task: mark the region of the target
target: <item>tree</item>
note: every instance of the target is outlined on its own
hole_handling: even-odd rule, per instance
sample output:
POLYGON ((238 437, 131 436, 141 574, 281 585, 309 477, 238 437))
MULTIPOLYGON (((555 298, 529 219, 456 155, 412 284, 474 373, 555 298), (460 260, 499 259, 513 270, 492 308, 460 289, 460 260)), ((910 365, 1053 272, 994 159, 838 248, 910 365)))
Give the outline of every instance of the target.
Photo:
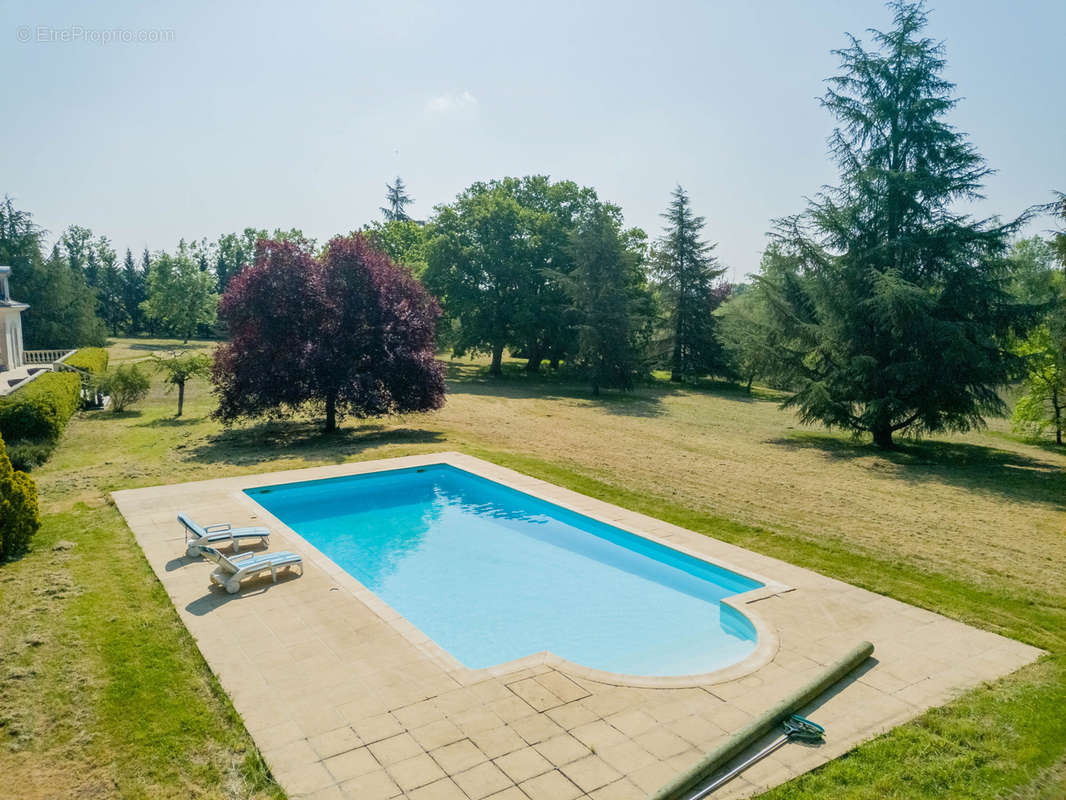
POLYGON ((620 212, 616 207, 598 204, 584 214, 571 240, 571 256, 575 266, 572 272, 559 277, 571 297, 576 314, 578 333, 577 359, 590 381, 594 395, 599 395, 601 387, 631 389, 634 378, 643 367, 643 349, 646 342, 651 301, 647 292, 638 254, 627 248, 621 225, 620 212))
POLYGON ((536 281, 531 264, 528 212, 501 185, 475 184, 459 196, 453 205, 439 208, 435 225, 436 233, 429 246, 428 266, 423 278, 427 286, 442 300, 446 314, 459 325, 453 346, 456 356, 471 352, 489 352, 491 356, 490 374, 501 374, 503 349, 516 339, 517 321, 520 305, 530 296, 529 285, 536 281))
POLYGON ((215 249, 216 256, 215 267, 217 290, 220 294, 224 293, 230 280, 254 261, 257 240, 268 237, 267 231, 250 228, 246 228, 240 233, 231 233, 220 236, 215 249))
POLYGON ((290 415, 303 409, 325 409, 326 431, 335 431, 338 414, 362 417, 435 409, 443 406, 445 389, 442 365, 435 358, 435 324, 440 310, 435 300, 404 270, 373 249, 364 235, 331 239, 320 259, 291 242, 260 241, 255 264, 233 279, 220 304, 220 314, 232 337, 217 349, 211 377, 220 402, 215 416, 227 424, 239 419, 290 415))
POLYGON ((96 251, 99 262, 99 287, 97 295, 98 312, 113 336, 118 336, 119 329, 128 325, 129 319, 125 305, 124 277, 117 261, 117 254, 106 237, 100 236, 96 244, 96 251))
POLYGON ((1035 328, 1019 346, 1017 352, 1026 360, 1026 374, 1022 384, 1022 394, 1017 401, 1012 417, 1014 429, 1039 436, 1050 426, 1054 432, 1056 443, 1061 446, 1063 442, 1063 431, 1066 424, 1066 320, 1061 310, 1056 318, 1035 328))
POLYGON ((150 390, 150 379, 141 366, 135 363, 121 365, 105 375, 103 382, 103 390, 110 397, 112 412, 120 413, 132 405, 144 399, 150 390))
MULTIPOLYGON (((1052 232, 1051 246, 1064 269, 1066 269, 1066 228, 1052 232)), ((1064 221, 1066 221, 1066 194, 1057 191, 1057 199, 1048 206, 1048 210, 1060 217, 1064 221)))
POLYGON ((894 27, 887 32, 871 31, 876 49, 868 50, 855 36, 839 55, 842 73, 831 79, 822 103, 840 122, 830 140, 830 150, 840 169, 840 185, 813 198, 805 214, 777 221, 776 244, 797 266, 775 283, 763 281, 798 390, 784 404, 798 409, 801 421, 872 434, 877 447, 892 448, 894 434, 962 430, 983 424, 983 415, 1004 411, 997 388, 1017 376, 1018 360, 1006 349, 1011 331, 1024 323, 1023 314, 1006 292, 1006 248, 1020 221, 974 220, 956 210, 960 204, 978 197, 989 168, 967 139, 942 118, 956 105, 952 84, 943 78, 943 46, 921 35, 927 21, 921 2, 893 1, 894 27))
POLYGON ((404 266, 416 277, 420 277, 425 271, 427 264, 426 248, 428 240, 432 234, 432 228, 410 219, 404 219, 385 222, 372 222, 361 231, 369 238, 372 245, 386 255, 394 263, 404 266))
POLYGON ((40 527, 40 522, 36 483, 24 472, 14 470, 10 461, 2 438, 0 438, 0 562, 16 557, 26 551, 32 538, 40 527))
POLYGON ((147 298, 146 283, 146 266, 142 269, 138 269, 131 252, 128 248, 125 255, 121 279, 122 304, 127 318, 129 331, 133 333, 141 332, 144 328, 144 315, 141 305, 147 298))
POLYGON ((173 352, 166 356, 154 356, 155 368, 164 375, 164 382, 178 388, 178 405, 175 417, 182 417, 186 381, 194 377, 209 377, 211 372, 211 359, 205 354, 186 352, 173 352))
POLYGON ((67 228, 60 237, 60 243, 69 263, 70 267, 85 279, 89 286, 95 286, 88 279, 90 255, 93 251, 93 234, 91 230, 80 226, 72 225, 67 228))
POLYGON ((155 255, 148 272, 147 281, 147 300, 141 305, 147 319, 156 323, 166 331, 187 341, 196 334, 199 326, 212 324, 215 320, 218 297, 214 290, 214 277, 208 272, 201 270, 189 247, 181 240, 175 254, 171 255, 161 251, 155 255))
POLYGON ((715 246, 702 238, 706 219, 693 213, 688 195, 681 186, 676 186, 667 211, 661 215, 666 221, 666 227, 657 247, 657 268, 660 286, 668 314, 671 381, 680 381, 687 377, 709 374, 727 374, 728 366, 720 344, 714 334, 714 311, 721 299, 715 291, 715 280, 725 272, 711 253, 715 246))
POLYGON ((414 200, 407 194, 405 185, 401 177, 397 176, 393 185, 387 184, 386 206, 379 208, 386 222, 406 221, 411 219, 406 212, 406 207, 414 200))
POLYGON ((451 205, 439 207, 430 241, 426 247, 427 267, 421 278, 442 301, 446 315, 456 326, 453 344, 454 353, 485 352, 492 354, 490 374, 500 375, 504 347, 509 347, 527 357, 527 370, 536 371, 545 357, 557 362, 576 342, 576 333, 567 320, 570 301, 559 279, 573 269, 569 242, 580 215, 598 201, 594 191, 569 181, 553 183, 545 176, 530 176, 472 184, 451 205))
POLYGON ((24 314, 23 327, 24 344, 27 349, 42 349, 104 345, 106 333, 103 323, 96 315, 95 293, 87 286, 82 272, 73 268, 58 246, 54 246, 49 257, 44 259, 42 252, 42 232, 33 222, 31 213, 16 209, 11 198, 6 197, 0 208, 0 263, 12 266, 11 289, 14 298, 31 306, 24 314))
POLYGON ((1026 337, 1016 340, 1014 351, 1025 363, 1021 392, 1011 416, 1014 430, 1040 437, 1049 426, 1054 431, 1056 443, 1062 445, 1066 413, 1066 273, 1056 267, 1055 239, 1049 242, 1036 235, 1016 242, 1010 256, 1011 292, 1018 301, 1039 309, 1039 321, 1026 337))

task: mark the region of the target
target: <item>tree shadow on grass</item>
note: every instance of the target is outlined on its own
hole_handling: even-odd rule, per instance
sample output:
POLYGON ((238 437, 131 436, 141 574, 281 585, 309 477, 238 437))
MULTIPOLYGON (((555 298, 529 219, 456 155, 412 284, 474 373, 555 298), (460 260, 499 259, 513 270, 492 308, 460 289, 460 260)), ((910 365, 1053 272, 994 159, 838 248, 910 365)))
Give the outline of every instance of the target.
POLYGON ((380 424, 366 424, 351 428, 342 428, 333 433, 324 433, 319 422, 282 422, 272 421, 244 427, 226 429, 183 451, 186 459, 203 463, 222 463, 236 465, 248 465, 279 458, 292 457, 341 463, 366 450, 388 444, 430 444, 445 441, 444 435, 438 431, 415 428, 395 428, 380 424))
POLYGON ((579 375, 564 369, 528 373, 519 364, 505 364, 502 376, 490 376, 485 365, 451 361, 445 363, 449 394, 458 395, 487 396, 514 399, 570 400, 598 407, 608 414, 651 418, 664 414, 663 401, 667 397, 685 392, 700 392, 746 403, 764 401, 767 399, 750 393, 736 384, 708 379, 675 383, 652 379, 641 381, 630 391, 608 389, 602 390, 600 395, 594 395, 588 383, 579 375))
POLYGON ((164 344, 138 343, 129 345, 129 350, 134 350, 154 352, 181 350, 199 350, 206 349, 215 343, 206 344, 201 342, 198 343, 193 341, 182 343, 175 341, 164 344))
POLYGON ((167 417, 157 418, 146 422, 140 423, 139 427, 182 427, 194 425, 203 422, 203 418, 187 417, 167 417))
POLYGON ((1044 504, 1059 510, 1066 510, 1066 471, 1058 464, 1020 453, 977 444, 931 440, 902 442, 893 450, 881 450, 866 442, 828 434, 798 432, 788 437, 769 440, 770 444, 793 450, 816 450, 833 460, 850 460, 880 458, 896 466, 895 476, 909 483, 935 482, 953 485, 982 494, 997 494, 1013 500, 1044 504))

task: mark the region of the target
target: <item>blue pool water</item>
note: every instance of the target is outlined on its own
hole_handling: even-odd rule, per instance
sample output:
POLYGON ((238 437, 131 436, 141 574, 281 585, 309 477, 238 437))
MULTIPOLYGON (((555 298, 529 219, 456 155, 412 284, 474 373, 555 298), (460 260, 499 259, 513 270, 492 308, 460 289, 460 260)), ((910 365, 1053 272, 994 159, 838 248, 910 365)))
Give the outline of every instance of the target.
POLYGON ((708 672, 742 660, 756 647, 755 629, 743 615, 719 602, 725 597, 762 586, 757 582, 524 493, 447 465, 424 467, 250 489, 247 494, 316 547, 469 668, 484 668, 545 650, 591 668, 633 675, 667 676, 708 672))

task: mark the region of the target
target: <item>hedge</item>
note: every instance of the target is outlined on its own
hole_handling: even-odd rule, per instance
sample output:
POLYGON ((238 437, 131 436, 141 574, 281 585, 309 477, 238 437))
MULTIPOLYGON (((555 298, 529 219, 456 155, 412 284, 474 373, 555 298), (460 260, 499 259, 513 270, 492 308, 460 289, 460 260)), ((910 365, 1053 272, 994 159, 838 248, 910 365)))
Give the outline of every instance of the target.
POLYGON ((85 370, 97 376, 102 375, 107 371, 108 363, 108 351, 104 348, 91 347, 79 349, 64 361, 65 364, 85 370))
POLYGON ((40 527, 40 520, 36 486, 33 480, 23 472, 14 470, 7 456, 3 439, 0 437, 0 562, 24 553, 28 548, 31 539, 40 527))
POLYGON ((0 400, 0 436, 12 442, 25 439, 57 441, 67 422, 80 405, 81 379, 77 374, 70 372, 51 372, 44 374, 0 400))

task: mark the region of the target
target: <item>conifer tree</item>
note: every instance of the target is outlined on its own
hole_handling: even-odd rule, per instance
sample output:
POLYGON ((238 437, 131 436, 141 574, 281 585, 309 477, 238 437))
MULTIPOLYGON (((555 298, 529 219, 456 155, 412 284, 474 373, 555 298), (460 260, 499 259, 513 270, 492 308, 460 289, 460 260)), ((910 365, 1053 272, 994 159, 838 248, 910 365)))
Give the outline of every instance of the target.
POLYGON ((386 222, 402 221, 410 219, 405 209, 414 200, 406 193, 406 187, 401 177, 397 176, 394 184, 386 184, 387 189, 386 206, 380 208, 386 222))
POLYGON ((643 347, 647 339, 650 304, 638 254, 627 248, 621 227, 620 213, 617 208, 598 203, 583 214, 571 239, 570 254, 574 265, 571 273, 556 276, 566 288, 573 302, 577 320, 578 338, 577 361, 587 375, 594 394, 598 395, 601 387, 631 389, 636 376, 643 366, 643 347))
POLYGON ((146 290, 146 278, 144 269, 138 269, 131 251, 127 248, 124 260, 122 279, 122 300, 128 319, 129 332, 138 333, 144 330, 144 315, 140 305, 147 299, 146 290))
POLYGON ((840 51, 841 73, 831 79, 822 103, 839 121, 829 148, 840 169, 840 185, 815 196, 804 214, 778 221, 777 242, 782 251, 797 261, 796 271, 770 286, 775 320, 783 334, 797 391, 785 404, 798 409, 801 420, 871 434, 879 448, 892 447, 894 433, 963 430, 982 424, 984 414, 1002 412, 1003 403, 995 388, 1016 376, 1018 361, 1006 349, 1008 333, 1021 319, 1005 290, 1005 251, 1020 221, 975 220, 957 211, 959 204, 977 198, 989 169, 974 147, 944 117, 956 106, 952 84, 943 78, 944 47, 923 35, 927 20, 922 3, 899 0, 890 4, 895 22, 888 32, 872 31, 872 50, 855 37, 840 51))
POLYGON ((117 262, 117 254, 106 237, 100 237, 96 246, 97 257, 99 261, 99 272, 98 307, 99 315, 105 322, 112 336, 118 335, 119 329, 126 326, 129 320, 125 305, 125 295, 123 283, 123 274, 117 262))
MULTIPOLYGON (((96 312, 96 293, 86 285, 82 270, 74 268, 57 243, 46 259, 42 252, 42 231, 32 222, 32 215, 15 207, 9 197, 0 204, 0 264, 12 266, 11 289, 14 298, 30 305, 23 318, 23 338, 26 349, 43 349, 84 346, 98 346, 104 343, 106 331, 96 312)), ((78 229, 90 235, 87 229, 78 229)))
POLYGON ((715 280, 725 272, 712 253, 715 245, 704 240, 705 218, 694 214, 688 194, 681 186, 676 186, 668 210, 660 215, 667 221, 664 233, 658 243, 657 264, 660 287, 668 314, 669 363, 672 381, 708 374, 726 374, 728 370, 723 351, 714 334, 714 311, 721 299, 715 292, 715 280))

